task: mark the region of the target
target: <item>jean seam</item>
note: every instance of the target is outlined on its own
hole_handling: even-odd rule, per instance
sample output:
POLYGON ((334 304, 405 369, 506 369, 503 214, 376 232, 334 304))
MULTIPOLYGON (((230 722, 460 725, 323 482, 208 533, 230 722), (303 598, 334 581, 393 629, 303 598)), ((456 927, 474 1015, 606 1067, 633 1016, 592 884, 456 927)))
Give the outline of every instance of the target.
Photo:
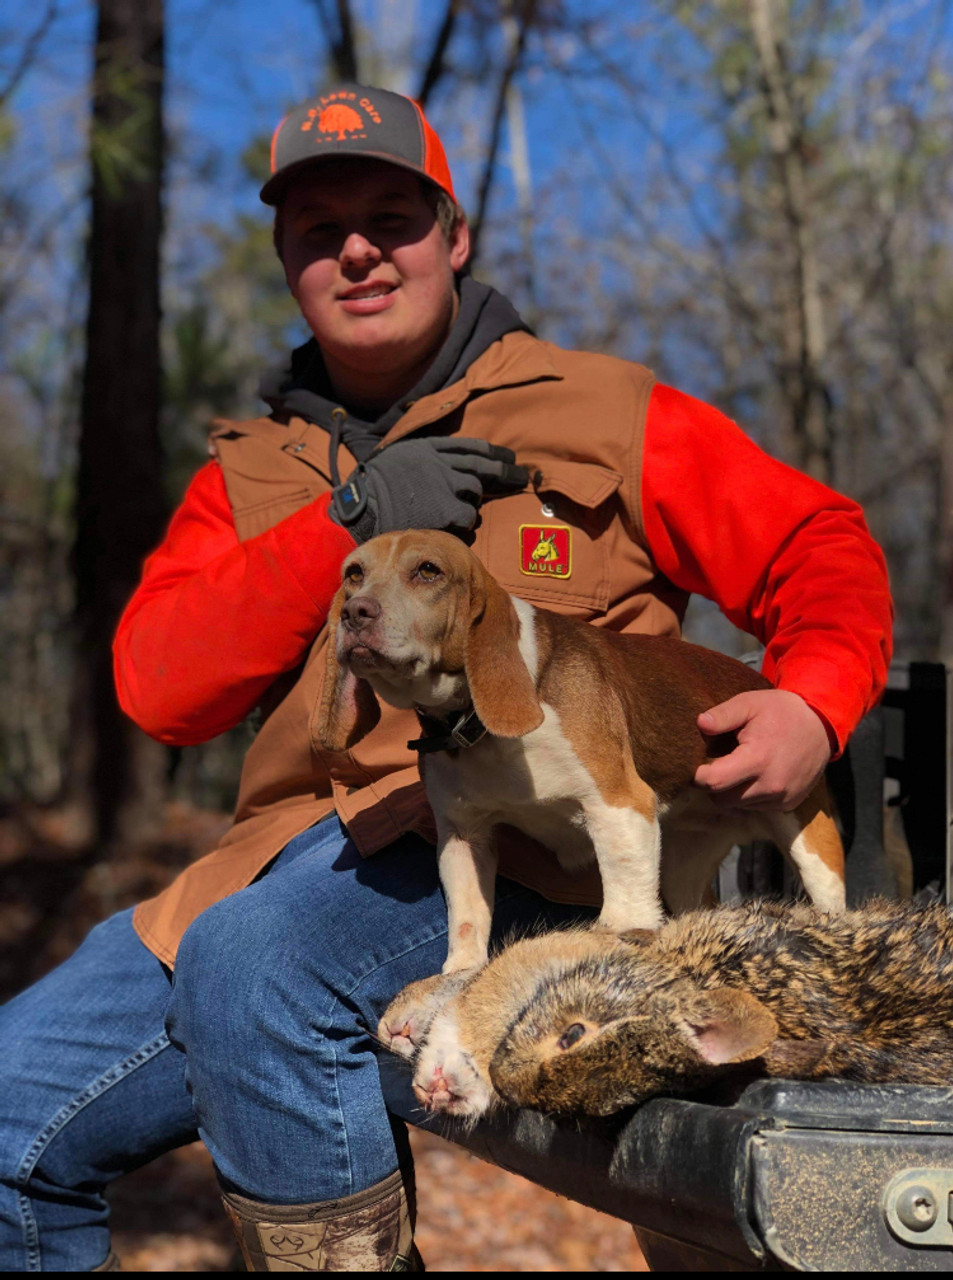
POLYGON ((448 928, 439 929, 430 936, 408 946, 401 952, 392 954, 388 959, 374 965, 355 980, 352 986, 342 993, 343 997, 349 999, 365 981, 380 970, 397 961, 426 945, 436 940, 441 936, 446 937, 449 932, 448 928))
MULTIPOLYGON (((392 954, 388 959, 370 968, 350 986, 345 990, 340 987, 336 990, 329 982, 327 989, 327 1002, 323 1012, 324 1019, 331 1022, 331 1010, 335 1004, 341 1005, 343 1001, 348 1000, 361 984, 377 971, 426 945, 442 935, 446 935, 447 929, 441 929, 427 937, 419 939, 399 953, 392 954)), ((350 1138, 342 1104, 338 1078, 340 1065, 336 1048, 329 1038, 327 1043, 331 1053, 332 1062, 330 1075, 335 1095, 335 1106, 337 1114, 340 1118, 340 1127, 343 1138, 344 1152, 347 1163, 348 1190, 353 1194, 354 1188, 354 1172, 350 1144, 350 1138)))
MULTIPOLYGON (((350 1142, 341 1097, 338 1077, 339 1065, 337 1050, 330 1037, 326 1035, 325 1041, 331 1057, 330 1068, 328 1073, 335 1097, 334 1106, 343 1140, 344 1153, 347 1169, 347 1182, 349 1193, 353 1191, 354 1178, 350 1142)), ((325 1022, 331 1024, 331 1010, 335 1003, 341 1003, 340 996, 329 985, 326 990, 327 1000, 322 1012, 325 1022)), ((314 1036, 317 1028, 311 1027, 308 1034, 314 1036)), ((322 1033, 318 1032, 318 1038, 322 1033)))
POLYGON ((329 1043, 332 1059, 331 1077, 335 1094, 335 1104, 337 1112, 341 1119, 341 1131, 343 1136, 344 1152, 346 1158, 349 1195, 354 1193, 354 1170, 351 1151, 350 1137, 342 1103, 339 1082, 339 1064, 337 1050, 333 1043, 329 1043))
POLYGON ((24 1193, 38 1161, 45 1150, 66 1125, 88 1105, 126 1077, 134 1070, 148 1062, 169 1045, 168 1035, 163 1033, 114 1066, 111 1067, 61 1108, 34 1139, 20 1163, 16 1175, 17 1197, 21 1215, 28 1270, 39 1270, 41 1259, 38 1225, 29 1199, 24 1193))

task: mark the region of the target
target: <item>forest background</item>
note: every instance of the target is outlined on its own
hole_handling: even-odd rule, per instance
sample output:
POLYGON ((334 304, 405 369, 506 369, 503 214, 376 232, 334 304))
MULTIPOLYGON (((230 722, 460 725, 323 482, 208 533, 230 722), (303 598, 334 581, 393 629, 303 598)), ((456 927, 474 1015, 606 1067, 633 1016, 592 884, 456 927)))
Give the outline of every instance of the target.
MULTIPOLYGON (((209 418, 258 414, 257 377, 305 337, 271 246, 269 213, 257 200, 271 131, 285 110, 333 78, 351 78, 417 95, 445 142, 476 239, 475 274, 507 292, 543 338, 644 361, 665 381, 721 407, 768 450, 859 500, 888 558, 897 608, 897 658, 951 661, 953 653, 953 8, 949 0, 276 0, 8 0, 0 17, 0 592, 0 944, 0 987, 10 992, 69 951, 93 919, 156 889, 215 838, 233 801, 247 725, 205 746, 172 751, 150 741, 120 717, 111 689, 109 642, 119 613, 191 474, 203 463, 209 418)), ((737 654, 753 646, 702 603, 689 610, 688 634, 737 654)))

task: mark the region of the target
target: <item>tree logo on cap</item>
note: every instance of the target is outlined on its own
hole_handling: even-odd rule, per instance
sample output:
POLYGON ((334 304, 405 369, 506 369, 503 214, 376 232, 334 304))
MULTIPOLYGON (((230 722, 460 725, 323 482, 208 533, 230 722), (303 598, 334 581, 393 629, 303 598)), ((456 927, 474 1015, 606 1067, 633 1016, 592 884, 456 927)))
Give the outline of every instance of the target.
POLYGON ((337 133, 337 139, 342 142, 347 135, 364 129, 364 122, 359 113, 349 106, 342 104, 335 104, 323 109, 318 120, 318 128, 323 134, 337 133))
MULTIPOLYGON (((301 125, 301 131, 310 131, 316 124, 317 132, 326 136, 314 138, 315 142, 343 141, 358 138, 366 138, 367 122, 355 105, 357 94, 342 90, 319 99, 320 107, 313 107, 308 110, 308 117, 301 125)), ((379 124, 381 117, 369 99, 365 97, 357 104, 373 122, 379 124)))

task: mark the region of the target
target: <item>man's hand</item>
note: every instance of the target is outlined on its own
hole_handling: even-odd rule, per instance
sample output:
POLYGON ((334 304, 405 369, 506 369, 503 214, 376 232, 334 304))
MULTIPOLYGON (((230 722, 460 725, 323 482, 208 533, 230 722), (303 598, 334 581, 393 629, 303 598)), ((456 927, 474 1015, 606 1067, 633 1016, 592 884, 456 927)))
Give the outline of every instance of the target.
POLYGON ((694 783, 708 791, 719 807, 758 811, 791 811, 810 793, 831 757, 831 747, 824 722, 800 696, 786 690, 767 689, 744 692, 698 716, 697 725, 706 736, 736 732, 739 745, 729 754, 697 768, 694 783))
POLYGON ((360 544, 386 532, 415 528, 443 530, 468 540, 467 536, 477 523, 479 507, 485 494, 515 492, 524 488, 530 479, 527 467, 517 464, 513 450, 476 438, 453 436, 400 440, 376 450, 362 469, 367 495, 366 510, 355 518, 344 516, 335 499, 331 514, 360 544))

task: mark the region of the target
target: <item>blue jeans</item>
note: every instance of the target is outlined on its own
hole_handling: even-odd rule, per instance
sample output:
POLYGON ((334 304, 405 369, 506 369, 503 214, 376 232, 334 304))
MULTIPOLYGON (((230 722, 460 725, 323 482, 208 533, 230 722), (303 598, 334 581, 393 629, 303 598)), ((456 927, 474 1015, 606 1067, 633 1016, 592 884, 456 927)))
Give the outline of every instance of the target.
MULTIPOLYGON (((410 834, 365 862, 333 816, 294 839, 256 883, 207 909, 187 931, 178 954, 174 980, 132 931, 130 910, 97 925, 71 959, 0 1010, 0 1270, 89 1270, 105 1261, 109 1247, 105 1184, 168 1151, 202 1137, 226 1186, 266 1203, 306 1203, 348 1196, 387 1178, 406 1158, 406 1133, 383 1106, 372 1032, 385 1006, 404 984, 438 971, 446 955, 446 915, 432 846, 410 834)), ((550 903, 529 890, 501 878, 493 927, 498 936, 542 922, 556 925, 594 913, 550 903)))

